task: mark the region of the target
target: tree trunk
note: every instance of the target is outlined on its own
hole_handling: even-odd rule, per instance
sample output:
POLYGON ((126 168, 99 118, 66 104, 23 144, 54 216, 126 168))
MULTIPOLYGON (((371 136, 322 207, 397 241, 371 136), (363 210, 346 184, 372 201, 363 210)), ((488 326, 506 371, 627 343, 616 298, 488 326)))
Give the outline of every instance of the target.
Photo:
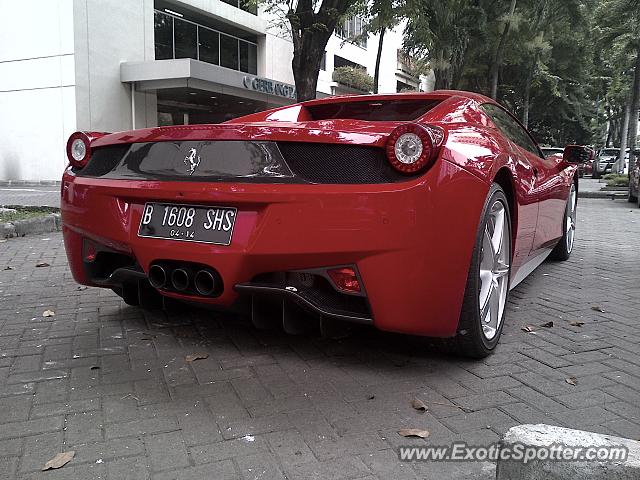
POLYGON ((452 81, 451 87, 454 91, 460 89, 460 83, 462 82, 463 76, 465 72, 465 68, 468 58, 469 49, 470 48, 466 47, 462 55, 462 59, 460 64, 455 70, 452 81))
POLYGON ((321 61, 328 41, 335 29, 336 23, 356 0, 322 0, 318 9, 313 0, 298 0, 295 10, 289 10, 287 17, 290 23, 294 52, 292 63, 292 68, 294 76, 298 102, 316 98, 317 84, 321 61))
POLYGON ((620 152, 618 158, 614 164, 612 168, 612 172, 615 171, 618 173, 623 173, 625 164, 625 157, 627 145, 627 139, 629 127, 631 111, 631 106, 629 102, 625 107, 624 119, 622 125, 620 139, 620 152))
POLYGON ((534 67, 532 66, 527 73, 527 76, 525 80, 525 84, 523 96, 523 102, 522 123, 526 129, 528 127, 529 119, 530 101, 531 85, 533 81, 534 67))
POLYGON ((491 87, 490 95, 494 100, 497 99, 497 94, 499 75, 499 71, 503 61, 504 51, 507 37, 509 32, 512 19, 515 11, 517 0, 511 0, 509 15, 502 32, 491 67, 490 75, 491 87))
POLYGON ((376 59, 374 75, 374 86, 373 93, 377 94, 379 90, 379 78, 381 58, 382 51, 385 32, 387 30, 383 27, 379 32, 379 36, 378 49, 376 59))
POLYGON ((321 57, 324 53, 324 47, 320 56, 316 55, 313 50, 304 52, 298 51, 294 51, 294 57, 292 61, 292 66, 295 82, 297 98, 298 102, 314 99, 316 98, 318 75, 320 68, 321 57))
POLYGON ((435 79, 435 83, 434 90, 449 89, 448 74, 448 70, 434 69, 435 79))
POLYGON ((636 57, 632 97, 628 139, 629 137, 628 146, 630 149, 630 161, 637 144, 638 125, 640 113, 640 49, 639 47, 636 57))

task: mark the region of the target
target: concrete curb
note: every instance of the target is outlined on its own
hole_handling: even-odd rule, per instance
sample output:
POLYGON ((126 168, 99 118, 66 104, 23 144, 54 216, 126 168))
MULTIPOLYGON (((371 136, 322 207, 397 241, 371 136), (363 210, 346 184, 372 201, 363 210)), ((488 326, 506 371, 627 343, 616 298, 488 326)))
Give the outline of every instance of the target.
POLYGON ((578 198, 596 198, 613 199, 611 200, 627 198, 627 192, 625 191, 582 191, 578 190, 578 198))
POLYGON ((62 182, 58 180, 43 180, 39 181, 21 180, 4 180, 0 182, 0 186, 18 186, 22 187, 39 186, 59 186, 62 182))
POLYGON ((59 213, 52 213, 40 217, 36 217, 23 220, 19 220, 12 222, 0 224, 0 238, 22 237, 28 234, 34 234, 47 233, 61 230, 61 218, 59 213))
POLYGON ((533 459, 530 455, 527 463, 522 459, 504 459, 499 455, 497 465, 496 480, 630 480, 640 478, 640 442, 624 438, 542 424, 532 425, 513 426, 504 435, 500 442, 501 451, 508 450, 515 452, 517 447, 526 452, 537 453, 533 459), (588 454, 589 449, 594 448, 596 459, 586 460, 574 460, 561 456, 560 452, 576 453, 577 448, 581 448, 577 455, 588 454), (597 458, 598 452, 607 453, 615 448, 621 453, 626 448, 627 457, 614 460, 597 458), (554 459, 550 455, 554 448, 558 451, 554 459))

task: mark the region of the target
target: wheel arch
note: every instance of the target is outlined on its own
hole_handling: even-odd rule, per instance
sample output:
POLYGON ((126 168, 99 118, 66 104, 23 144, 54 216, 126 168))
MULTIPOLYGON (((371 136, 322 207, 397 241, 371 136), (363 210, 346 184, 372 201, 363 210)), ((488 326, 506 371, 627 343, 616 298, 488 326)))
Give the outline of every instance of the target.
POLYGON ((517 232, 518 220, 518 212, 514 181, 511 170, 506 166, 504 166, 498 170, 493 181, 499 185, 504 191, 507 198, 511 219, 511 235, 512 247, 514 246, 517 232))

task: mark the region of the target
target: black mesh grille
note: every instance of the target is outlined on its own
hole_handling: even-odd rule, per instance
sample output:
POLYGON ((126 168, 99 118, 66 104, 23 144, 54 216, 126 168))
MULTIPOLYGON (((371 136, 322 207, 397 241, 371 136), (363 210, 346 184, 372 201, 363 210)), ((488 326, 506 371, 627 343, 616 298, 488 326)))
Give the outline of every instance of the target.
POLYGON ((120 144, 116 145, 112 145, 92 149, 89 163, 81 171, 82 176, 98 177, 107 174, 115 168, 122 159, 129 149, 130 145, 126 144, 120 144))
POLYGON ((286 162, 295 175, 301 177, 308 182, 322 184, 370 184, 400 182, 408 178, 395 170, 388 162, 385 151, 381 148, 353 145, 329 144, 294 142, 278 142, 278 146, 286 162))
MULTIPOLYGON (((321 184, 374 184, 399 182, 408 179, 389 165, 384 148, 353 145, 295 142, 277 142, 278 148, 294 176, 290 178, 265 178, 252 176, 232 175, 234 181, 250 181, 268 183, 274 182, 281 183, 294 181, 321 184)), ((122 144, 99 147, 93 150, 88 165, 75 173, 81 176, 119 178, 175 178, 163 170, 152 175, 148 172, 139 171, 141 162, 147 159, 147 170, 158 162, 148 163, 149 149, 156 143, 143 143, 141 144, 122 144)), ((185 174, 177 180, 197 181, 196 176, 185 174)), ((200 178, 200 181, 224 181, 228 178, 200 178)), ((183 166, 183 155, 179 155, 179 166, 183 166)), ((196 173, 205 168, 203 163, 196 173)))

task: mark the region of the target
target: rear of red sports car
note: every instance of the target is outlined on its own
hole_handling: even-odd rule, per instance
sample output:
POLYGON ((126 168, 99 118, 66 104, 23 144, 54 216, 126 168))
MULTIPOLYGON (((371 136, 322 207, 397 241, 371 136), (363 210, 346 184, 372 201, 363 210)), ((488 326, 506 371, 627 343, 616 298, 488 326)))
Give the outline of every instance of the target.
POLYGON ((151 305, 163 297, 209 304, 225 309, 244 309, 259 324, 281 317, 286 330, 294 331, 300 316, 316 317, 325 327, 337 319, 372 325, 382 330, 433 336, 453 336, 456 332, 480 215, 490 185, 454 163, 447 142, 449 131, 468 116, 473 99, 442 94, 356 97, 315 101, 245 117, 225 124, 164 127, 111 134, 79 133, 71 137, 67 148, 71 162, 62 179, 62 214, 65 245, 74 278, 82 284, 113 289, 131 304, 151 305))

